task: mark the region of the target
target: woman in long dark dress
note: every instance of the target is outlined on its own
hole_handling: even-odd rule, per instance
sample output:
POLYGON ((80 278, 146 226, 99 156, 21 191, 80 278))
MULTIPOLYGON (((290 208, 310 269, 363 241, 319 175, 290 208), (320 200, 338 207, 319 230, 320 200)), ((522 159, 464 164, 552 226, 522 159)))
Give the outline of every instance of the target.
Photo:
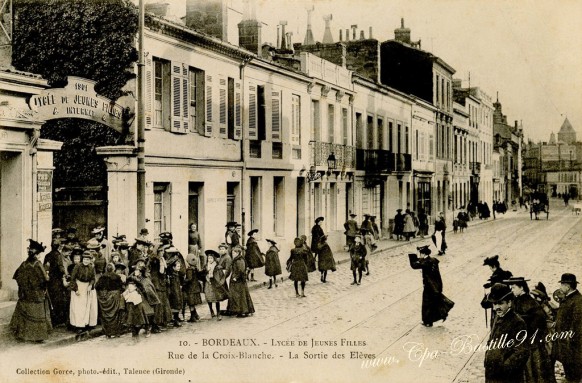
POLYGON ((55 238, 53 242, 52 250, 46 255, 43 262, 45 268, 48 272, 49 280, 47 284, 47 288, 52 308, 51 313, 52 325, 55 326, 68 323, 68 318, 70 299, 70 293, 66 287, 65 282, 68 274, 67 267, 70 261, 69 257, 73 248, 67 245, 62 245, 62 238, 55 238))
MULTIPOLYGON (((257 229, 252 229, 248 234, 248 238, 246 246, 245 260, 246 266, 248 270, 247 275, 247 279, 251 281, 255 281, 253 269, 265 266, 264 265, 261 252, 257 242, 254 236, 259 230, 257 229)), ((231 254, 234 259, 234 256, 231 249, 231 254)))
POLYGON ((443 286, 438 264, 438 260, 430 256, 431 251, 428 245, 416 248, 421 255, 421 259, 415 254, 409 254, 409 258, 410 264, 413 269, 422 269, 423 282, 422 319, 422 324, 427 327, 432 327, 433 323, 439 320, 446 320, 449 311, 453 307, 454 303, 444 296, 442 293, 443 286))
POLYGON ((46 293, 46 284, 49 278, 38 257, 45 250, 45 246, 33 240, 29 240, 28 257, 15 272, 13 279, 15 279, 18 285, 18 300, 10 323, 10 327, 16 338, 22 341, 32 341, 41 342, 47 339, 49 333, 52 329, 49 304, 46 293))
POLYGON ((120 335, 124 308, 122 304, 121 295, 124 289, 121 277, 115 273, 115 266, 111 263, 106 265, 105 272, 94 285, 97 292, 97 297, 99 308, 99 315, 104 333, 109 338, 113 338, 120 335))
POLYGON ((295 248, 291 250, 290 257, 287 261, 287 268, 290 273, 289 278, 294 281, 294 286, 297 298, 301 297, 305 297, 304 291, 306 282, 308 279, 307 260, 311 255, 309 251, 303 248, 303 241, 299 238, 295 238, 294 242, 295 248), (301 296, 299 293, 298 289, 299 281, 301 284, 301 296))
POLYGON ((321 282, 326 283, 327 274, 329 270, 334 271, 336 270, 336 263, 331 249, 327 241, 327 236, 325 235, 321 237, 320 242, 318 246, 318 269, 321 274, 321 282))
POLYGON ((232 250, 233 259, 232 266, 232 270, 229 287, 229 297, 227 311, 231 314, 236 314, 237 317, 244 317, 255 312, 254 306, 250 295, 246 279, 246 268, 245 259, 242 253, 242 248, 239 246, 235 246, 232 250))
POLYGON ((281 264, 279 258, 279 250, 275 241, 270 239, 265 240, 270 243, 270 247, 266 254, 265 259, 265 273, 269 278, 269 289, 271 289, 274 281, 275 287, 278 287, 277 282, 277 276, 282 274, 281 264))
MULTIPOLYGON (((311 230, 311 244, 310 249, 316 258, 319 251, 318 246, 322 237, 325 235, 323 229, 321 225, 324 220, 324 217, 319 217, 315 220, 315 224, 311 230)), ((308 263, 308 272, 315 271, 315 258, 312 265, 308 263)))

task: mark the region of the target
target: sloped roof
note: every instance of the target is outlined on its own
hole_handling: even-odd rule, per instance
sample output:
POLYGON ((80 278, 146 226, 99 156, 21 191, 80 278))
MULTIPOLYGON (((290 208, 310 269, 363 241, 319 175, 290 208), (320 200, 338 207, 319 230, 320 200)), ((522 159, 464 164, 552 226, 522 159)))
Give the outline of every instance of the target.
POLYGON ((560 132, 558 133, 573 133, 575 132, 571 124, 568 119, 566 117, 560 129, 560 132))

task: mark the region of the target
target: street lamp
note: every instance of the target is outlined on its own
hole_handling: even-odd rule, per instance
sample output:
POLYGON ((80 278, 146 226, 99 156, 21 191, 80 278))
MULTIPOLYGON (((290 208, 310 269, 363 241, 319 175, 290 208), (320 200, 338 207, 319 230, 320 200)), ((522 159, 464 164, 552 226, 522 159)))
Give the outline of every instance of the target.
MULTIPOLYGON (((310 182, 320 179, 322 175, 317 170, 315 165, 311 165, 308 171, 302 169, 300 173, 302 173, 306 171, 305 175, 307 180, 310 182)), ((337 161, 333 152, 328 156, 327 161, 328 169, 326 173, 328 175, 330 175, 332 171, 336 170, 337 166, 337 161)))

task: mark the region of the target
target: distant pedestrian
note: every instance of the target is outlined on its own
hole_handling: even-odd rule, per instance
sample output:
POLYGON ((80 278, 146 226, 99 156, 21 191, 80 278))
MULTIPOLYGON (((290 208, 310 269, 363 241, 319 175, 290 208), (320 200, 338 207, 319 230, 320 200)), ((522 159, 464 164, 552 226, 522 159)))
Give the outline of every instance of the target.
POLYGON ((333 273, 336 269, 336 263, 331 249, 327 241, 327 237, 325 234, 320 240, 318 247, 318 269, 321 274, 321 282, 326 283, 327 274, 330 269, 333 273))
POLYGON ((553 350, 555 360, 560 361, 563 366, 566 378, 568 382, 578 382, 582 381, 582 296, 577 288, 578 283, 574 274, 568 273, 563 273, 560 282, 560 291, 566 296, 561 302, 557 314, 555 330, 557 334, 571 334, 571 337, 560 337, 555 342, 553 350))
POLYGON ((278 287, 277 282, 277 276, 282 274, 282 271, 279 256, 279 250, 275 241, 271 239, 265 239, 270 245, 265 257, 265 273, 269 278, 269 289, 271 289, 274 282, 275 287, 278 287))
POLYGON ((376 222, 376 216, 372 215, 371 217, 370 215, 370 221, 372 229, 374 240, 377 241, 380 239, 381 235, 378 225, 376 222))
POLYGON ((447 247, 446 238, 445 233, 446 235, 446 228, 447 228, 444 216, 442 212, 440 212, 436 219, 435 224, 435 230, 432 236, 433 243, 434 243, 438 251, 438 255, 445 255, 447 247))
POLYGON ((226 227, 227 229, 225 235, 225 242, 228 246, 228 247, 227 251, 230 256, 231 254, 231 249, 235 246, 240 245, 240 235, 237 230, 237 228, 239 225, 238 223, 234 221, 229 221, 231 222, 227 222, 226 227))
POLYGON ((294 280, 294 286, 297 298, 301 297, 305 297, 305 289, 306 281, 308 281, 307 260, 311 256, 310 252, 303 247, 303 241, 299 238, 295 238, 294 243, 295 248, 291 249, 290 256, 286 263, 287 269, 290 273, 289 279, 294 280), (299 294, 298 286, 300 282, 301 286, 301 294, 299 294))
POLYGON ((245 263, 247 268, 247 280, 252 281, 256 281, 254 277, 254 269, 259 268, 264 266, 264 262, 263 255, 254 236, 260 231, 258 229, 254 229, 248 232, 248 237, 246 245, 245 259, 245 263))
POLYGON ((201 236, 197 229, 197 223, 191 223, 189 227, 188 236, 188 254, 195 254, 197 257, 203 249, 202 243, 201 236))
POLYGON ((355 220, 356 215, 357 214, 351 213, 349 218, 344 224, 345 231, 344 233, 346 237, 346 244, 348 248, 354 243, 354 239, 357 234, 358 234, 359 230, 357 222, 355 220))
POLYGON ((527 325, 512 308, 513 295, 508 285, 496 283, 492 286, 487 298, 496 313, 496 318, 491 330, 484 359, 485 383, 514 383, 523 382, 525 369, 529 354, 527 342, 520 341, 523 335, 527 335, 527 325))
POLYGON ((404 215, 401 214, 402 210, 401 208, 397 209, 397 213, 394 218, 394 226, 393 233, 396 237, 396 240, 400 240, 402 238, 404 229, 404 215))
POLYGON ((321 227, 323 220, 324 222, 324 217, 320 217, 316 218, 315 223, 311 230, 311 251, 316 254, 318 250, 317 247, 320 241, 321 237, 325 234, 323 228, 321 227))
POLYGON ((418 209, 419 233, 420 237, 423 238, 428 235, 429 226, 428 221, 428 217, 423 207, 418 209))
POLYGON ((404 236, 407 241, 410 241, 411 238, 415 237, 416 227, 415 227, 413 218, 409 209, 406 209, 404 216, 404 225, 403 232, 404 236))
POLYGON ((443 285, 439 267, 439 262, 436 258, 430 257, 431 251, 428 245, 416 248, 421 256, 420 258, 414 253, 409 254, 410 266, 414 269, 421 269, 423 278, 422 315, 422 324, 427 327, 432 327, 434 322, 441 320, 446 320, 448 313, 455 304, 443 295, 443 285))
POLYGON ((361 236, 356 236, 354 245, 349 249, 351 264, 350 269, 352 270, 353 278, 352 285, 360 285, 362 277, 363 272, 367 269, 366 265, 366 261, 367 251, 365 245, 361 241, 361 236))
POLYGON ((49 334, 52 330, 49 302, 47 297, 46 288, 49 277, 38 257, 47 249, 42 243, 29 239, 30 243, 28 249, 28 257, 18 268, 15 272, 13 277, 18 285, 18 300, 10 323, 10 327, 16 338, 21 341, 28 341, 41 342, 47 339, 49 334))
POLYGON ((227 310, 229 314, 239 317, 245 317, 254 313, 255 311, 252 299, 248 289, 245 260, 241 246, 237 246, 232 249, 233 260, 232 263, 232 270, 229 288, 229 296, 227 310))

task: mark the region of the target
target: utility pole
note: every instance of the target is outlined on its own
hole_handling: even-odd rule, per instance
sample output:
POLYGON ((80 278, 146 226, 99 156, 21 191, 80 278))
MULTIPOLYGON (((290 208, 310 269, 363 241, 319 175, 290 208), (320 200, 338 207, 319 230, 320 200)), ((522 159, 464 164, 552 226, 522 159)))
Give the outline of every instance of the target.
POLYGON ((145 88, 144 83, 145 79, 144 72, 144 57, 145 53, 144 48, 144 0, 139 0, 138 48, 139 53, 138 68, 138 96, 137 113, 138 117, 137 136, 137 226, 138 230, 145 227, 145 138, 145 112, 144 108, 145 102, 145 88))

